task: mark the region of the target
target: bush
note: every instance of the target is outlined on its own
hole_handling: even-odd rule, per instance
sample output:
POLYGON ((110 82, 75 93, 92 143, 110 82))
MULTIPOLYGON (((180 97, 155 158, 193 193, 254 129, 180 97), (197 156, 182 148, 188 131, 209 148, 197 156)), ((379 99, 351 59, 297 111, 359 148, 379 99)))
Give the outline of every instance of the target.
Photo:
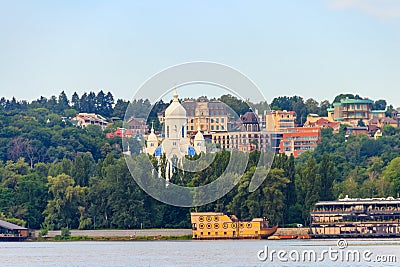
POLYGON ((44 228, 40 229, 38 236, 41 237, 46 236, 48 233, 48 229, 47 228, 44 228))
POLYGON ((61 238, 65 240, 65 239, 69 239, 70 235, 71 236, 69 228, 65 227, 67 228, 62 228, 61 231, 61 238))

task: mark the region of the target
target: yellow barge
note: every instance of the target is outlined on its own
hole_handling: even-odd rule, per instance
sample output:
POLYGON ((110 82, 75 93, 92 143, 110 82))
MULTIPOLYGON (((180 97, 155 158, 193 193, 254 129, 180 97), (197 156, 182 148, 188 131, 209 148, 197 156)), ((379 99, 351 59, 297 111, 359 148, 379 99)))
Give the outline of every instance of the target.
POLYGON ((268 219, 262 218, 255 218, 250 221, 239 221, 234 214, 229 216, 223 213, 213 212, 191 212, 192 235, 193 239, 262 239, 267 238, 275 233, 278 227, 278 224, 270 228, 268 219))

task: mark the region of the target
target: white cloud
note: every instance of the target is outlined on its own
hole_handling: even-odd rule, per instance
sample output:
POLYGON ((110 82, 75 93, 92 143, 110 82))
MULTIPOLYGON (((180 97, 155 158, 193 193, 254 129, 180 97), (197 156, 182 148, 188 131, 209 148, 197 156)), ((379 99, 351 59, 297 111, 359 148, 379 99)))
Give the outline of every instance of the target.
POLYGON ((368 14, 382 18, 387 19, 391 19, 400 18, 400 0, 329 0, 329 6, 335 9, 356 9, 368 14))

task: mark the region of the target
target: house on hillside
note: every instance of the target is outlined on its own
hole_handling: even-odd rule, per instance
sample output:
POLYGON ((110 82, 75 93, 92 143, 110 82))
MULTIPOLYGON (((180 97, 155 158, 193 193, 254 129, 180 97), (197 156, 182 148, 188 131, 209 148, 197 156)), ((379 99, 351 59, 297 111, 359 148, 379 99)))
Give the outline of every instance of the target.
POLYGON ((97 125, 101 127, 103 131, 107 127, 108 123, 108 122, 105 118, 98 114, 92 113, 80 113, 71 119, 71 121, 72 123, 77 126, 84 128, 88 126, 89 125, 97 125))

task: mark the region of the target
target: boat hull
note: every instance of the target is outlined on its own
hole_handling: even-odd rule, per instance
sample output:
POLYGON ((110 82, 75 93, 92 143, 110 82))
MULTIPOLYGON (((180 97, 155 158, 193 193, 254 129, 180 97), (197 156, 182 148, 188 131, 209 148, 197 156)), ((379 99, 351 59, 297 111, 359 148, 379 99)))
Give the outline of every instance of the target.
POLYGON ((262 239, 266 239, 270 236, 274 235, 276 232, 278 228, 278 225, 276 225, 270 228, 264 229, 261 230, 260 238, 262 239))

